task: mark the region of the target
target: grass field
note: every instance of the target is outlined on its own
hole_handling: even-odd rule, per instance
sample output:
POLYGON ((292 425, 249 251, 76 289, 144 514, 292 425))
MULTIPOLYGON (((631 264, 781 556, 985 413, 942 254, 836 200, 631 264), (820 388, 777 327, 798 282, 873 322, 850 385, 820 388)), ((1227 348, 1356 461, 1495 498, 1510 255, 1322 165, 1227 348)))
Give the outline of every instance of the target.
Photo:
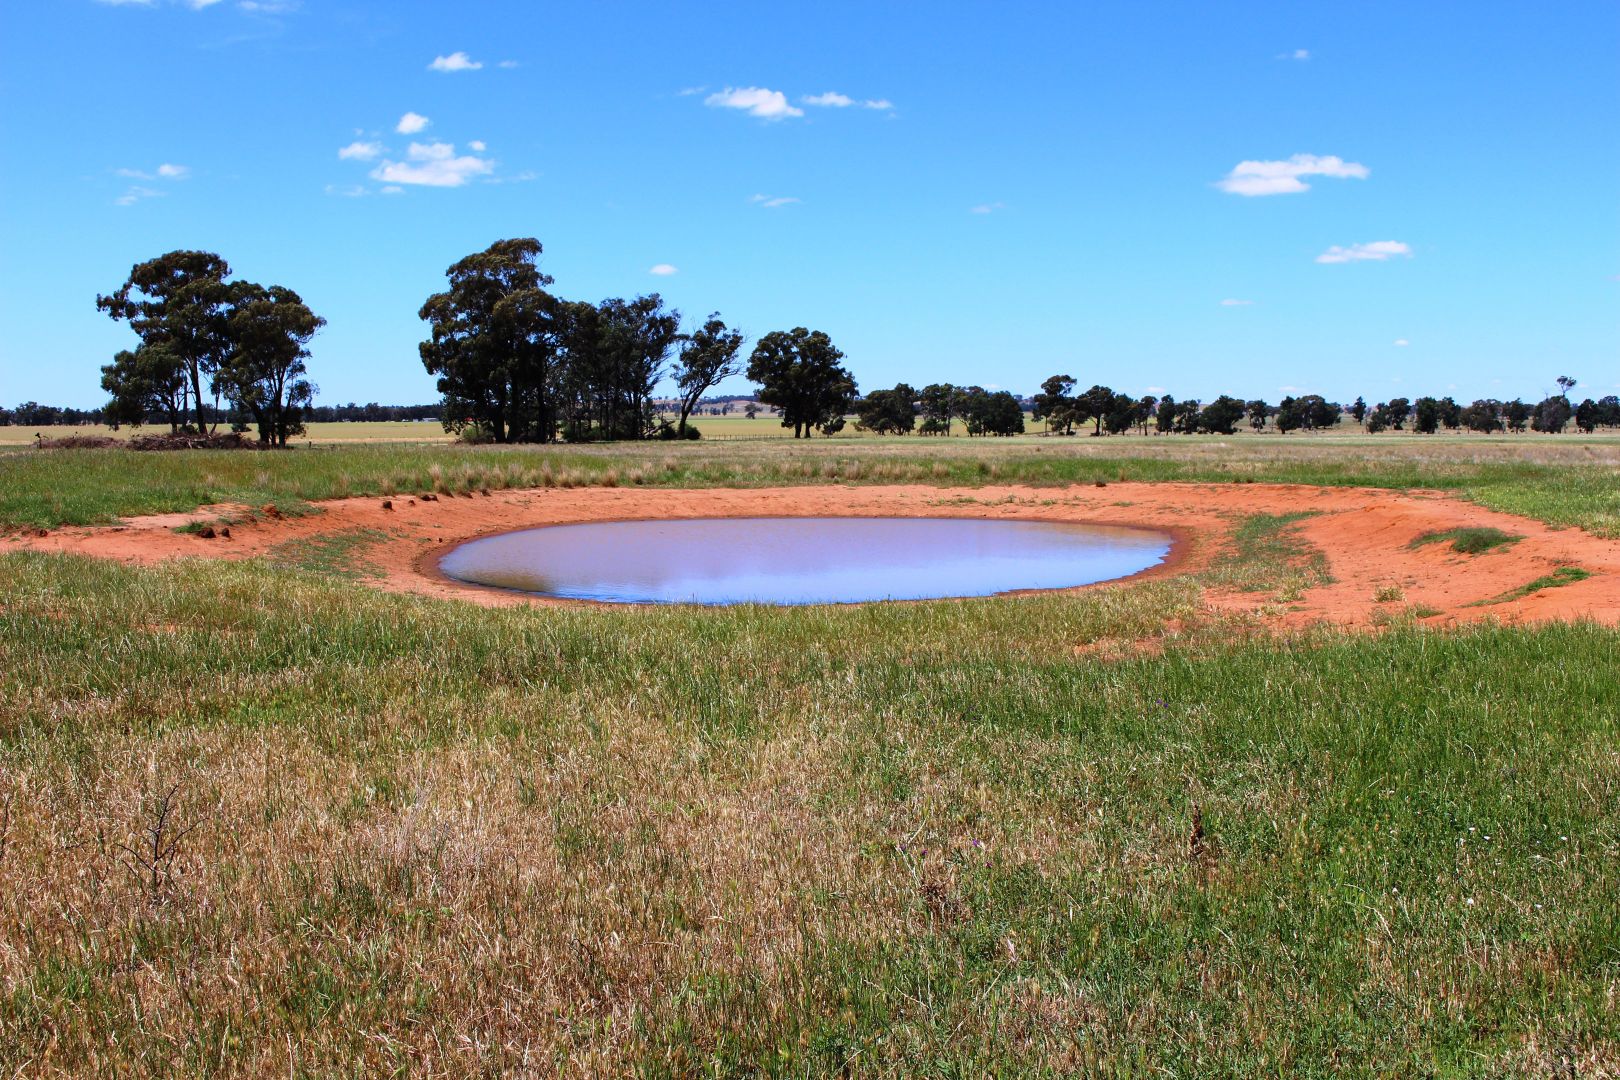
MULTIPOLYGON (((1395 616, 1379 636, 1315 632, 1280 642, 1200 605, 1204 589, 1225 585, 1285 597, 1324 572, 1282 517, 1253 517, 1209 570, 1086 593, 855 608, 683 610, 495 609, 379 593, 338 540, 260 560, 138 568, 31 552, 0 557, 0 1073, 7 1075, 327 1075, 954 1076, 1620 1076, 1620 633, 1584 624, 1432 632, 1395 616), (1104 663, 1076 648, 1148 637, 1171 618, 1186 631, 1165 650, 1104 663)), ((1534 518, 1620 536, 1620 443, 1610 439, 875 441, 510 450, 397 446, 255 454, 11 453, 0 455, 0 521, 51 524, 235 498, 254 503, 444 485, 1090 482, 1096 479, 1273 480, 1445 489, 1534 518)))
POLYGON ((215 452, 145 453, 118 451, 0 451, 0 528, 105 523, 123 515, 187 510, 217 502, 293 505, 301 501, 428 490, 555 486, 750 486, 830 482, 971 485, 990 483, 1066 484, 1116 480, 1251 481, 1436 489, 1457 492, 1493 508, 1620 537, 1620 437, 1321 436, 1292 438, 1254 436, 1190 437, 951 439, 900 438, 628 444, 575 447, 488 447, 342 444, 282 453, 215 452))

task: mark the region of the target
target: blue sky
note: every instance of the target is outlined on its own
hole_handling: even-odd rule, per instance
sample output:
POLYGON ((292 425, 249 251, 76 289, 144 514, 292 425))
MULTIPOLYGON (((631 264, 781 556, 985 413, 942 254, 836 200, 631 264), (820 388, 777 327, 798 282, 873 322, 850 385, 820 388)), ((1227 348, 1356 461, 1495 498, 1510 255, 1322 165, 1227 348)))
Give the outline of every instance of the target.
POLYGON ((310 365, 324 401, 423 402, 437 396, 417 357, 418 308, 454 260, 505 236, 538 236, 558 294, 581 300, 659 291, 692 321, 714 309, 753 335, 803 324, 831 334, 863 388, 941 380, 1029 391, 1057 371, 1135 393, 1166 387, 1179 396, 1366 395, 1541 396, 1565 372, 1596 396, 1620 385, 1620 4, 1603 2, 1503 3, 666 4, 444 3, 370 0, 39 0, 6 4, 0 25, 0 401, 98 405, 98 368, 132 338, 93 307, 139 260, 182 246, 219 251, 242 278, 294 287, 327 322, 310 365))

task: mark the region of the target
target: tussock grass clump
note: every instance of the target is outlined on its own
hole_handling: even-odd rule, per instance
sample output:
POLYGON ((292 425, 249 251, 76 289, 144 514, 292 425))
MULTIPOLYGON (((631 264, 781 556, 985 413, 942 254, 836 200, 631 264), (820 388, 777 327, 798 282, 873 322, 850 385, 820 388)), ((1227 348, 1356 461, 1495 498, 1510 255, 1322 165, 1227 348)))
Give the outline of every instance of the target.
POLYGON ((1414 539, 1408 546, 1415 549, 1433 543, 1449 542, 1453 551, 1463 554, 1473 555, 1518 542, 1524 537, 1492 527, 1460 527, 1453 529, 1428 533, 1414 539))

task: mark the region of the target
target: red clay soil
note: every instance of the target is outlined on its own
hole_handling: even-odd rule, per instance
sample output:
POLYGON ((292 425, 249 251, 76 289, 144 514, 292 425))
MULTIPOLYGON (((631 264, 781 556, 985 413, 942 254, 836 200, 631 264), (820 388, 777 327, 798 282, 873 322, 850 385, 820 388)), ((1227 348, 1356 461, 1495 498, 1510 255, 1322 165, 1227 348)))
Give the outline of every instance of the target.
POLYGON ((437 574, 436 561, 449 548, 478 536, 538 525, 621 519, 766 516, 930 516, 1050 520, 1145 526, 1170 531, 1178 538, 1170 563, 1150 573, 1173 574, 1203 570, 1229 545, 1232 530, 1248 515, 1314 512, 1293 527, 1293 534, 1324 555, 1333 583, 1307 590, 1278 613, 1276 596, 1209 589, 1203 599, 1216 610, 1243 611, 1268 606, 1284 625, 1373 625, 1375 613, 1408 610, 1432 625, 1490 618, 1516 623, 1586 617, 1607 625, 1620 625, 1620 543, 1488 510, 1439 493, 1257 484, 1121 483, 1101 487, 948 489, 925 486, 810 486, 770 489, 530 489, 423 501, 420 497, 360 498, 322 502, 319 513, 293 518, 259 515, 242 506, 214 506, 192 513, 141 517, 113 526, 63 529, 45 536, 0 536, 0 551, 27 549, 73 552, 139 564, 181 558, 243 558, 261 555, 289 542, 366 529, 388 536, 353 553, 380 574, 375 583, 384 589, 491 605, 565 603, 459 584, 437 574), (1410 546, 1421 535, 1466 526, 1493 526, 1524 539, 1477 555, 1457 554, 1447 542, 1410 546), (1567 565, 1591 572, 1587 579, 1501 603, 1489 602, 1567 565), (230 536, 207 539, 173 530, 187 523, 216 521, 231 518, 230 536), (1374 602, 1381 590, 1400 599, 1374 602))

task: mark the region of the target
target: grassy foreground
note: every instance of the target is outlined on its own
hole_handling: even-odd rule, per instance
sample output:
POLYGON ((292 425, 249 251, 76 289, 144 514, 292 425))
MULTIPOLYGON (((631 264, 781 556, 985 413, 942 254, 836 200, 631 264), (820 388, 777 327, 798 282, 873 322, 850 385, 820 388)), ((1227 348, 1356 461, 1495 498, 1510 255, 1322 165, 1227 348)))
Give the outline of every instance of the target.
POLYGON ((217 502, 295 506, 300 501, 430 490, 557 486, 756 486, 813 483, 923 483, 958 486, 1006 483, 1049 485, 1121 480, 1238 482, 1247 481, 1439 489, 1464 495, 1485 506, 1620 538, 1620 437, 1562 437, 1334 436, 951 439, 897 438, 513 448, 416 445, 351 445, 273 453, 214 451, 147 453, 117 450, 0 452, 0 529, 102 523, 135 514, 182 511, 217 502))
POLYGON ((1620 635, 1586 625, 1321 637, 1281 644, 1246 639, 1242 621, 1208 622, 1197 596, 1210 580, 1282 597, 1321 570, 1276 517, 1241 528, 1237 552, 1200 579, 1166 579, 1083 594, 856 608, 681 610, 484 609, 373 593, 342 579, 343 566, 179 563, 147 571, 38 553, 0 557, 0 1073, 36 1075, 1019 1075, 1614 1075, 1620 1068, 1620 678, 1620 635), (1102 664, 1075 647, 1154 634, 1171 617, 1187 628, 1165 651, 1102 664))

